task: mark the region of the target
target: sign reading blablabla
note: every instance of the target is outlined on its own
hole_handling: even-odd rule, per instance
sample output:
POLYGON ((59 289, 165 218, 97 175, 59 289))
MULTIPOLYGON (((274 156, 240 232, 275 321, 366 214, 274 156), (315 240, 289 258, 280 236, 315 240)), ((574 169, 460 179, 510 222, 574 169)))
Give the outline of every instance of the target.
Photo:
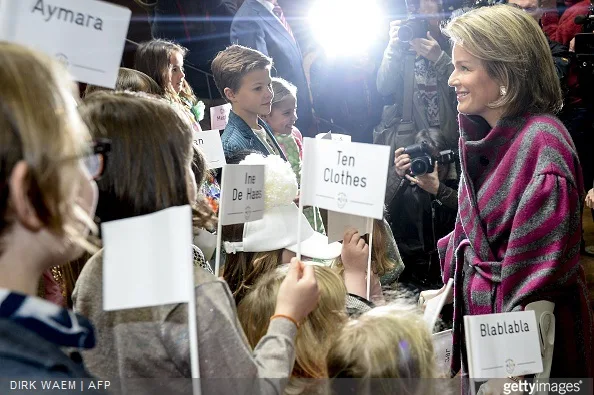
POLYGON ((211 129, 216 130, 222 130, 226 127, 228 120, 229 114, 231 110, 231 104, 228 103, 226 104, 210 108, 211 124, 211 129))
POLYGON ((202 131, 194 132, 193 137, 194 144, 196 144, 201 150, 205 158, 207 169, 213 169, 220 168, 225 165, 226 162, 219 132, 218 130, 209 130, 207 131, 202 131))
POLYGON ((86 0, 3 0, 0 3, 0 40, 10 41, 34 48, 58 59, 66 65, 76 80, 90 84, 114 88, 120 65, 132 12, 127 8, 113 5, 103 1, 86 0))
POLYGON ((219 221, 222 225, 228 225, 248 222, 258 220, 263 217, 264 209, 264 177, 265 165, 252 165, 234 164, 232 165, 225 165, 223 172, 221 189, 222 187, 219 221))
POLYGON ((534 310, 495 314, 464 316, 464 322, 470 378, 486 379, 525 375, 542 372, 543 368, 539 337, 539 331, 534 310))
POLYGON ((383 219, 384 199, 389 157, 389 146, 377 145, 310 138, 305 138, 301 186, 301 198, 304 204, 323 208, 334 211, 379 219, 383 219))

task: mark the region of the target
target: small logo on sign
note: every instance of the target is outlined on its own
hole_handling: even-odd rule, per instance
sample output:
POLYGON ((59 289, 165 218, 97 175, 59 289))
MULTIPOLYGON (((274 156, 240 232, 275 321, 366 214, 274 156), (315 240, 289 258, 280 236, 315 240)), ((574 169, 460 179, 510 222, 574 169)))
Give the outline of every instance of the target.
POLYGON ((346 194, 345 194, 341 192, 341 193, 338 194, 337 199, 337 204, 340 209, 344 208, 348 200, 346 194))
POLYGON ((512 374, 514 370, 516 365, 515 366, 515 362, 511 359, 507 359, 505 363, 505 366, 507 373, 512 374))
POLYGON ((244 214, 245 220, 248 221, 252 213, 251 207, 249 206, 248 205, 245 209, 244 214))
POLYGON ((220 113, 223 114, 224 114, 225 111, 224 108, 220 108, 220 113))

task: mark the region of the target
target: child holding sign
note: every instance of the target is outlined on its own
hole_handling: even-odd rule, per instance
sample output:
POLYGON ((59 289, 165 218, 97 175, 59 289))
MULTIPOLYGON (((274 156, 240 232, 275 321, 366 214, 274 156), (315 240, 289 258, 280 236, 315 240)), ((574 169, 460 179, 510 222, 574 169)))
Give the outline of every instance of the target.
MULTIPOLYGON (((303 146, 303 138, 301 132, 294 126, 297 119, 297 88, 289 82, 281 78, 272 78, 272 87, 274 95, 272 102, 270 114, 262 117, 271 128, 273 133, 297 177, 297 181, 301 179, 301 165, 303 146)), ((324 224, 318 208, 310 207, 305 207, 304 213, 312 227, 318 232, 325 234, 324 224)))
POLYGON ((272 65, 272 59, 258 51, 237 45, 233 45, 218 54, 212 63, 212 70, 216 85, 222 97, 226 99, 232 106, 227 125, 221 137, 225 156, 230 157, 236 152, 242 150, 253 150, 264 155, 278 155, 287 160, 283 152, 269 127, 260 117, 270 114, 273 95, 270 85, 271 81, 270 72, 272 65))
POLYGON ((240 164, 265 165, 264 195, 265 207, 262 219, 242 224, 222 226, 222 237, 227 255, 223 275, 238 303, 261 275, 273 270, 278 266, 289 262, 300 247, 303 255, 313 259, 328 260, 333 259, 340 255, 341 247, 340 243, 328 243, 327 237, 313 230, 307 221, 304 221, 301 238, 301 245, 297 244, 297 233, 296 226, 299 210, 293 201, 297 193, 297 184, 295 176, 289 164, 277 156, 264 157, 259 154, 249 154, 240 164))
MULTIPOLYGON (((317 306, 300 325, 295 343, 296 359, 286 393, 294 394, 303 393, 312 394, 326 383, 321 380, 310 380, 328 378, 325 358, 333 337, 339 331, 346 322, 347 318, 344 307, 347 290, 340 277, 330 268, 322 266, 313 266, 320 291, 320 299, 317 306)), ((238 306, 238 316, 251 346, 255 347, 266 332, 268 325, 268 319, 274 312, 276 299, 281 284, 287 273, 287 266, 284 265, 260 278, 254 286, 238 306)))

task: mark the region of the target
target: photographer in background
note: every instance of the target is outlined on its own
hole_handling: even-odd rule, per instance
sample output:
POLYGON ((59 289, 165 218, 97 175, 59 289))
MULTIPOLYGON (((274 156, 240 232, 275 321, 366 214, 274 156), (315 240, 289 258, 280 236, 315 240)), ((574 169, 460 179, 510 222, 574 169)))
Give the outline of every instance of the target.
POLYGON ((416 136, 414 142, 418 145, 397 149, 395 155, 394 168, 389 171, 385 202, 388 209, 388 220, 405 266, 404 271, 398 280, 416 292, 441 285, 439 259, 436 248, 437 240, 453 230, 458 206, 457 195, 458 177, 452 151, 449 156, 439 154, 449 148, 442 131, 432 128, 427 130, 421 130, 416 136), (416 163, 412 168, 414 172, 425 165, 429 168, 428 173, 414 176, 411 172, 412 161, 420 161, 425 163, 416 163), (424 144, 426 153, 420 152, 424 144), (441 157, 442 164, 435 159, 441 157))
MULTIPOLYGON (((552 54, 556 72, 563 89, 566 90, 566 79, 568 75, 570 66, 570 54, 568 45, 562 43, 554 40, 547 36, 547 40, 552 54)), ((538 22, 541 23, 544 10, 542 4, 542 0, 508 0, 507 4, 514 6, 526 12, 538 22)))
POLYGON ((377 74, 377 89, 382 96, 390 98, 390 104, 385 106, 380 124, 375 128, 374 143, 390 145, 394 149, 411 144, 415 133, 400 134, 398 128, 403 115, 403 104, 412 99, 412 119, 415 131, 430 128, 439 128, 446 139, 448 148, 456 149, 459 137, 455 95, 454 90, 447 85, 447 81, 453 70, 448 43, 441 34, 439 26, 442 9, 442 4, 436 0, 416 0, 419 4, 409 3, 410 21, 392 21, 390 27, 390 39, 377 74), (410 42, 403 42, 399 29, 405 25, 410 26, 411 21, 419 27, 410 42), (414 83, 412 92, 404 92, 404 77, 408 67, 414 67, 414 83), (405 61, 408 51, 414 51, 417 55, 413 65, 407 65, 405 61))

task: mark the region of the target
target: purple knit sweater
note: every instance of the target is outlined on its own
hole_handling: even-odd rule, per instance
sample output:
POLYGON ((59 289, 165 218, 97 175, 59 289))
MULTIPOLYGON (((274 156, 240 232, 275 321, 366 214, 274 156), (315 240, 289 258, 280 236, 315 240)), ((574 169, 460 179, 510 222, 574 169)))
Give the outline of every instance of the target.
POLYGON ((592 377, 592 311, 589 305, 584 271, 579 261, 581 230, 581 207, 583 188, 580 165, 570 136, 559 120, 552 116, 536 115, 502 119, 492 130, 481 118, 460 115, 461 138, 459 143, 462 172, 459 190, 459 211, 454 231, 438 242, 444 283, 448 278, 454 278, 454 357, 452 363, 452 374, 459 372, 462 356, 463 370, 467 371, 462 316, 522 310, 526 304, 540 299, 555 302, 556 334, 551 377, 592 377))

